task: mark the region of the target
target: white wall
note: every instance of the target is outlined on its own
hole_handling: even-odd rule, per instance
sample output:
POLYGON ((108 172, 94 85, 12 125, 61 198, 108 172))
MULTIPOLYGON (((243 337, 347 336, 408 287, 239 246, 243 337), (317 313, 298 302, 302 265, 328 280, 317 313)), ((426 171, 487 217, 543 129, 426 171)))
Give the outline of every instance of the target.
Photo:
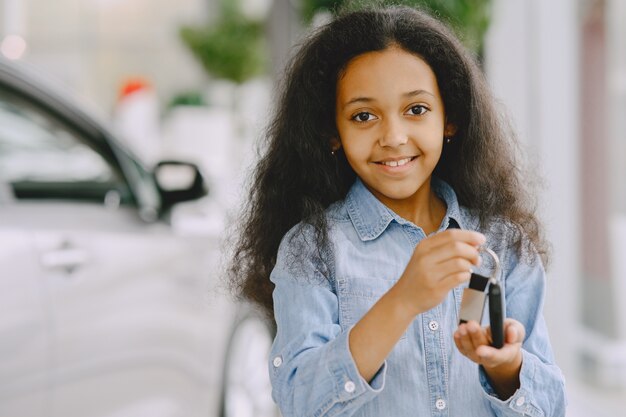
MULTIPOLYGON (((204 72, 179 39, 178 30, 181 25, 206 22, 215 12, 217 1, 211 0, 53 0, 0 0, 0 8, 3 16, 18 2, 23 22, 19 25, 28 43, 28 49, 23 59, 48 72, 50 77, 57 79, 78 94, 94 102, 100 107, 107 110, 111 109, 116 101, 119 87, 129 77, 144 77, 159 87, 157 92, 163 102, 169 101, 174 93, 199 85, 205 78, 204 72)), ((7 32, 9 19, 0 20, 0 34, 7 32)))
POLYGON ((580 237, 578 230, 579 218, 578 162, 579 158, 578 105, 578 54, 577 9, 575 1, 561 0, 544 1, 538 0, 495 0, 493 19, 486 43, 486 71, 496 95, 509 110, 523 143, 527 146, 531 164, 538 164, 545 181, 545 189, 541 196, 541 216, 547 227, 547 235, 554 248, 551 268, 548 275, 548 294, 545 305, 545 313, 558 362, 566 372, 573 368, 575 359, 572 341, 577 328, 578 312, 579 245, 580 237))

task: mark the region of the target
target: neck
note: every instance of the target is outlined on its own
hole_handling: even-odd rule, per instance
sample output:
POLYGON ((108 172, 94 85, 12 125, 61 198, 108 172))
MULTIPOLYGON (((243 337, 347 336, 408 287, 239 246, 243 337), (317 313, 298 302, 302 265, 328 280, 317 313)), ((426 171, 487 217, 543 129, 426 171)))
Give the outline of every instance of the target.
POLYGON ((423 229, 424 233, 428 235, 438 229, 446 213, 446 204, 435 193, 430 185, 430 181, 426 181, 423 185, 414 195, 402 200, 395 200, 376 195, 383 203, 397 214, 403 218, 410 221, 423 229))

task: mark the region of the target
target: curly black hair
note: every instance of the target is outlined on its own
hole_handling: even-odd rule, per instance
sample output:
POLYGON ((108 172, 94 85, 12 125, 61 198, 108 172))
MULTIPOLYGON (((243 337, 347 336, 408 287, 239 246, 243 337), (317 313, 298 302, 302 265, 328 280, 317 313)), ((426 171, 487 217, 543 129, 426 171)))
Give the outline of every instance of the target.
POLYGON ((469 53, 447 26, 424 11, 402 6, 371 8, 341 13, 332 21, 314 31, 302 43, 288 66, 273 119, 268 127, 262 155, 254 170, 248 198, 238 229, 228 272, 228 279, 232 290, 241 297, 257 304, 272 318, 273 314, 272 295, 273 285, 269 279, 281 240, 288 230, 302 221, 315 226, 319 248, 327 244, 327 225, 324 213, 330 204, 344 198, 356 177, 340 149, 337 155, 331 155, 331 140, 338 137, 335 118, 337 80, 352 59, 367 52, 384 50, 392 44, 419 57, 428 63, 436 76, 446 113, 446 120, 456 127, 454 138, 445 148, 433 174, 450 184, 456 193, 460 204, 476 212, 484 229, 502 219, 514 237, 513 244, 519 255, 539 254, 546 265, 548 261, 548 243, 543 239, 528 175, 521 167, 515 135, 506 119, 498 109, 474 56, 469 53))

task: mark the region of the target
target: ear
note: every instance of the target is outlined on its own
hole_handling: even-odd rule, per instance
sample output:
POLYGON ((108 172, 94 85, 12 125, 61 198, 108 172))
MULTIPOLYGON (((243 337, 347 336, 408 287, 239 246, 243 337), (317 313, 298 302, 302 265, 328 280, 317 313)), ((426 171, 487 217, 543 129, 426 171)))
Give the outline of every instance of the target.
POLYGON ((451 123, 446 123, 444 130, 444 137, 445 137, 449 138, 454 136, 456 134, 457 130, 457 126, 451 123))
POLYGON ((341 143, 339 139, 334 137, 330 140, 331 151, 335 152, 341 148, 341 143))

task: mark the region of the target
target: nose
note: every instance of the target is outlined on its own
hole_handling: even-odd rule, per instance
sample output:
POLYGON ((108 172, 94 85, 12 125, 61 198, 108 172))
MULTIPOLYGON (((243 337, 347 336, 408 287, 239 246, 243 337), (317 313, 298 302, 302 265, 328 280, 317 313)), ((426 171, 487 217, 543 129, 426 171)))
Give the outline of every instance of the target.
POLYGON ((396 147, 408 143, 408 134, 404 129, 402 121, 395 118, 389 118, 383 123, 383 127, 379 141, 380 147, 396 147))

